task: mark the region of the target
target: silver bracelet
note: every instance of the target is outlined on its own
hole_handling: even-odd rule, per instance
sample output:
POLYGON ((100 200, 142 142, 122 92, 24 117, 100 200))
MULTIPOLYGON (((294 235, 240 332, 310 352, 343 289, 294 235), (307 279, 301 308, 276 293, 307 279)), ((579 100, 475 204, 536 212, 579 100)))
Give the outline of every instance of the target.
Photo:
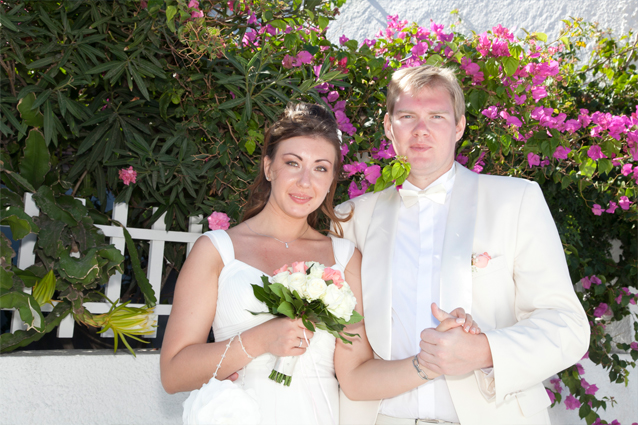
POLYGON ((234 335, 233 337, 231 337, 227 345, 226 346, 225 350, 221 357, 220 361, 217 366, 213 376, 216 380, 217 374, 226 355, 235 337, 234 335))
POLYGON ((241 332, 237 334, 238 339, 242 349, 248 358, 252 359, 251 360, 255 358, 249 354, 244 346, 243 342, 241 338, 241 332))
POLYGON ((418 355, 415 355, 415 356, 412 360, 413 365, 416 370, 418 374, 423 380, 427 381, 431 381, 431 380, 425 372, 425 371, 421 369, 418 360, 418 355))

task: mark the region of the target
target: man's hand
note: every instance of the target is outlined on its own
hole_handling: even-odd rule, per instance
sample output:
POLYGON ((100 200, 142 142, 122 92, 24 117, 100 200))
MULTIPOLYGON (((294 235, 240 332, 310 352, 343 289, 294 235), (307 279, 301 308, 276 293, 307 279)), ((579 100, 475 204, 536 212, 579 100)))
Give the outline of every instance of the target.
POLYGON ((431 306, 433 316, 441 323, 437 326, 436 330, 440 332, 444 332, 456 327, 462 326, 464 331, 475 335, 480 334, 480 329, 477 323, 474 322, 470 314, 466 314, 463 308, 458 308, 449 313, 446 312, 438 307, 436 303, 432 303, 431 306))
POLYGON ((421 334, 419 361, 423 366, 437 373, 448 375, 462 375, 478 369, 492 366, 491 352, 487 338, 484 334, 473 334, 465 332, 455 317, 439 309, 437 305, 432 303, 432 313, 442 323, 435 329, 425 329, 421 334))

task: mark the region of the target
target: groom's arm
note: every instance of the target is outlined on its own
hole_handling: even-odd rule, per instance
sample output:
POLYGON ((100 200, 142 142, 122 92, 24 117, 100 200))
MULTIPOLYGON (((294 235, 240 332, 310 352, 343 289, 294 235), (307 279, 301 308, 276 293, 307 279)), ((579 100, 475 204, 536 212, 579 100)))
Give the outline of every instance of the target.
POLYGON ((574 291, 567 267, 561 242, 552 217, 538 185, 534 183, 526 186, 519 212, 514 253, 514 283, 516 292, 513 309, 516 315, 517 324, 504 328, 491 330, 480 336, 458 334, 455 330, 442 334, 427 329, 422 335, 424 353, 421 357, 425 366, 449 375, 462 374, 492 365, 494 369, 492 389, 497 403, 503 402, 505 396, 528 388, 573 364, 580 359, 587 349, 589 341, 589 327, 585 313, 574 291), (469 353, 477 353, 476 358, 468 358, 469 353), (486 359, 488 351, 492 362, 486 359))

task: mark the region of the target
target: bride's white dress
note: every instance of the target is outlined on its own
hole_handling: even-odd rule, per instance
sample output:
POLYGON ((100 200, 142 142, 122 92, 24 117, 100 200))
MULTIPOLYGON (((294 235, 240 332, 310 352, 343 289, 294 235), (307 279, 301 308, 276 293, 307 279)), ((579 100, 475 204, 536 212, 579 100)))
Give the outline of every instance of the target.
MULTIPOLYGON (((338 383, 335 376, 334 363, 335 337, 322 330, 317 330, 307 350, 297 361, 290 388, 272 381, 268 378, 277 358, 268 352, 252 360, 239 374, 240 378, 236 381, 247 390, 252 389, 256 395, 260 410, 263 425, 298 425, 302 424, 315 425, 338 424, 339 412, 338 383)), ((237 334, 274 318, 271 314, 252 315, 249 311, 256 312, 267 311, 264 304, 255 298, 251 284, 262 284, 261 278, 265 273, 235 258, 232 241, 224 230, 205 232, 216 247, 224 263, 218 282, 218 298, 216 312, 212 327, 216 341, 224 341, 237 334)), ((337 238, 331 238, 336 265, 330 267, 343 272, 354 251, 354 245, 348 240, 337 238)), ((299 261, 312 261, 312 258, 300 258, 299 261)))

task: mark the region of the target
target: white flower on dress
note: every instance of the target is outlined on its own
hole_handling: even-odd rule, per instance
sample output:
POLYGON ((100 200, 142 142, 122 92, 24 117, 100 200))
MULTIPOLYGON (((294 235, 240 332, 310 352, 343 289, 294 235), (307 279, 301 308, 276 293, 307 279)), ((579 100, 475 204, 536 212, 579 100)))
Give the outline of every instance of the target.
POLYGON ((219 425, 244 424, 260 424, 261 416, 253 389, 245 390, 233 382, 226 380, 220 381, 212 377, 209 382, 203 385, 201 389, 192 391, 183 404, 183 425, 219 425))

